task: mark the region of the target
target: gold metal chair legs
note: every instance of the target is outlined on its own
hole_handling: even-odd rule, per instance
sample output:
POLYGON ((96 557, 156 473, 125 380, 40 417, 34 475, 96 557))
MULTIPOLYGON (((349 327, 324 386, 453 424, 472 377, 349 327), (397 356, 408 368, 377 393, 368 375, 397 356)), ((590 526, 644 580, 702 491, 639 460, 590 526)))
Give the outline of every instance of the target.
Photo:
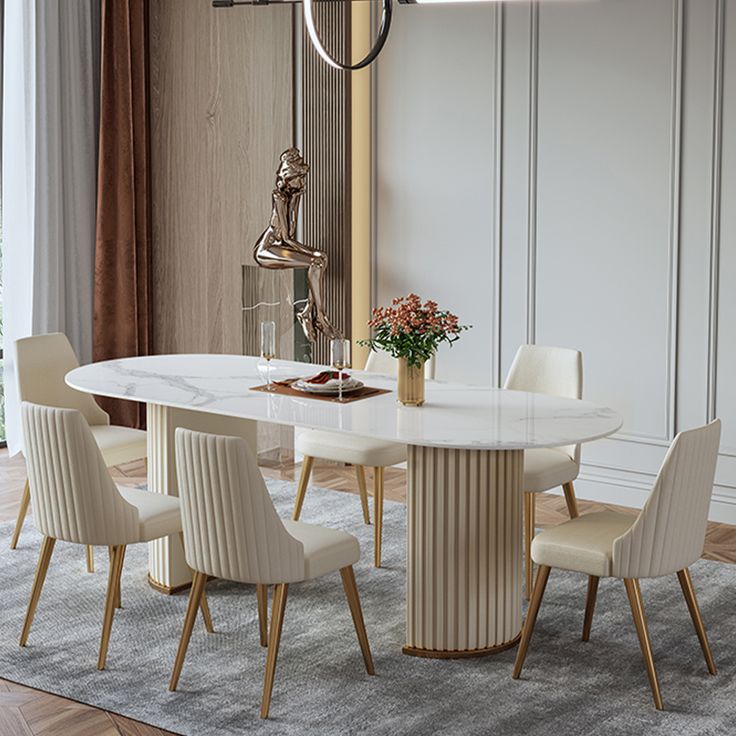
POLYGON ((717 671, 707 637, 701 614, 692 582, 688 569, 686 568, 677 573, 678 578, 704 655, 709 673, 716 676, 717 671))
POLYGON ((311 474, 312 467, 314 462, 314 458, 310 456, 305 456, 302 465, 301 472, 292 519, 297 522, 300 517, 311 474))
MULTIPOLYGON (((205 591, 203 586, 203 590, 199 600, 199 603, 205 628, 208 633, 214 633, 214 628, 205 591)), ((184 537, 183 532, 179 532, 179 537, 182 549, 185 549, 184 537)), ((206 586, 207 579, 205 575, 205 581, 204 586, 206 586)), ((192 574, 194 577, 194 573, 192 570, 192 574)))
POLYGON ((364 465, 356 465, 355 467, 358 483, 364 521, 368 526, 370 523, 368 496, 364 465))
POLYGON ((536 494, 532 492, 527 492, 523 494, 524 506, 524 544, 525 566, 525 594, 528 601, 532 593, 534 577, 534 568, 531 556, 531 547, 532 541, 535 535, 535 514, 536 494))
POLYGON ((596 601, 599 582, 599 577, 590 575, 588 578, 588 584, 582 637, 582 641, 586 642, 589 641, 596 601))
POLYGON ((629 600, 642 652, 644 659, 656 709, 660 710, 664 709, 650 641, 639 583, 637 579, 623 579, 629 600))
POLYGON ((579 514, 576 497, 574 491, 574 487, 572 482, 569 482, 562 485, 569 516, 572 519, 577 518, 579 514))
POLYGON ((551 569, 550 566, 540 565, 538 571, 536 581, 524 624, 522 630, 522 634, 512 675, 513 679, 519 679, 526 656, 541 603, 547 583, 551 569))
POLYGON ((256 586, 256 591, 259 623, 260 641, 261 646, 268 647, 268 586, 260 584, 256 586))
POLYGON ((105 667, 107 654, 116 604, 119 595, 120 581, 125 554, 125 545, 115 545, 112 550, 108 580, 103 624, 97 668, 102 671, 105 667))
POLYGON ((373 662, 364 621, 360 601, 359 595, 352 566, 348 566, 340 570, 341 575, 346 596, 353 620, 367 672, 371 675, 375 675, 373 662))
POLYGON ((269 712, 281 635, 285 608, 288 595, 289 584, 280 584, 275 586, 272 608, 272 615, 270 628, 267 658, 264 679, 260 717, 264 719, 268 717, 269 712))
MULTIPOLYGON (((664 707, 652 652, 652 648, 645 615, 639 579, 623 579, 629 601, 655 705, 658 710, 663 710, 664 707)), ((523 629, 512 677, 517 680, 521 673, 550 571, 550 567, 540 565, 534 589, 523 629)), ((710 674, 715 675, 716 669, 689 571, 685 568, 677 574, 710 674)), ((588 641, 591 629, 599 581, 597 576, 589 576, 582 640, 588 641)))
POLYGON ((374 567, 381 568, 382 538, 383 506, 384 492, 384 467, 374 467, 374 518, 375 522, 374 527, 374 567))
POLYGON ((50 537, 44 537, 42 544, 33 584, 32 590, 20 639, 20 646, 22 647, 26 645, 42 588, 44 583, 56 540, 50 537))
POLYGON ((11 540, 10 547, 11 550, 16 550, 22 528, 26 517, 30 502, 30 493, 29 480, 26 479, 14 530, 11 540))
POLYGON ((170 691, 176 690, 194 625, 203 596, 207 577, 204 573, 194 572, 183 629, 169 686, 170 691))
MULTIPOLYGON (((374 561, 375 567, 381 567, 382 525, 383 515, 384 481, 384 467, 375 467, 374 472, 374 517, 375 521, 374 534, 374 561)), ((300 519, 305 497, 309 482, 314 461, 313 457, 305 456, 302 466, 292 518, 295 522, 300 519)), ((370 519, 368 497, 364 466, 355 465, 359 488, 364 521, 366 524, 370 524, 370 519)))

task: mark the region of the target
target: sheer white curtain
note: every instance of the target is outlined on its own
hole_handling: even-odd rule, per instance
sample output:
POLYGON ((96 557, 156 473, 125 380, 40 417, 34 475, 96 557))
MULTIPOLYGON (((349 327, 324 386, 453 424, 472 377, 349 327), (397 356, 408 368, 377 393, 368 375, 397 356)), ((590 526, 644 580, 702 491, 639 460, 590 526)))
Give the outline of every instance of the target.
POLYGON ((55 331, 66 332, 83 363, 91 360, 92 343, 99 69, 99 0, 5 0, 2 173, 3 191, 3 305, 7 442, 12 454, 22 448, 15 369, 14 340, 24 336, 55 331))

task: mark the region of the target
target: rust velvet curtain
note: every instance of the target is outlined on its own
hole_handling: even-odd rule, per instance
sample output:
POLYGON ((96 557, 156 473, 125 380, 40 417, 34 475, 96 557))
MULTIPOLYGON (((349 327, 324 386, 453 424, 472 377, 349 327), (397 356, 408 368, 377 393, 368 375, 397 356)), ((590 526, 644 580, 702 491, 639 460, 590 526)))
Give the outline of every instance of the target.
MULTIPOLYGON (((150 172, 147 17, 146 0, 102 0, 100 117, 95 267, 94 326, 93 356, 95 361, 150 354, 152 350, 150 172)), ((145 426, 144 407, 135 403, 108 399, 99 399, 113 423, 136 427, 145 426)))

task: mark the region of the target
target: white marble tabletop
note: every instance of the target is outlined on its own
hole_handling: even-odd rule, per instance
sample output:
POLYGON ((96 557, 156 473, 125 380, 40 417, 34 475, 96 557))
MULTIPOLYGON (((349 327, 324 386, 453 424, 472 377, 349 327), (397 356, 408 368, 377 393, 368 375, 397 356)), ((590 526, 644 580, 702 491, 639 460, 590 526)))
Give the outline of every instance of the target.
MULTIPOLYGON (((612 434, 622 426, 622 418, 610 409, 587 402, 544 395, 433 381, 426 382, 426 405, 417 408, 403 407, 396 400, 396 378, 359 371, 350 372, 370 386, 391 389, 392 393, 343 404, 315 399, 274 395, 248 390, 264 383, 263 361, 255 357, 209 354, 205 355, 168 355, 121 359, 82 366, 67 374, 66 381, 71 387, 87 393, 293 426, 340 431, 413 445, 470 449, 520 449, 559 446, 594 440, 612 434)), ((280 379, 314 374, 325 367, 279 360, 272 362, 272 378, 280 379)))

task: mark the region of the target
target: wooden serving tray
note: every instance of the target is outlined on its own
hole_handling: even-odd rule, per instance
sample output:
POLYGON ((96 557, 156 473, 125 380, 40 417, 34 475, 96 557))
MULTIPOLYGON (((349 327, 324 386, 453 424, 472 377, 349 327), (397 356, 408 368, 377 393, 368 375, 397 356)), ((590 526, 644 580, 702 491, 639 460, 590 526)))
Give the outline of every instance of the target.
POLYGON ((313 393, 309 393, 292 388, 290 384, 299 379, 292 379, 288 381, 272 382, 272 388, 269 392, 267 384, 253 387, 250 390, 279 395, 296 397, 337 403, 350 403, 361 400, 384 394, 391 393, 390 390, 364 386, 359 389, 343 394, 343 400, 340 402, 337 395, 325 395, 313 393))

